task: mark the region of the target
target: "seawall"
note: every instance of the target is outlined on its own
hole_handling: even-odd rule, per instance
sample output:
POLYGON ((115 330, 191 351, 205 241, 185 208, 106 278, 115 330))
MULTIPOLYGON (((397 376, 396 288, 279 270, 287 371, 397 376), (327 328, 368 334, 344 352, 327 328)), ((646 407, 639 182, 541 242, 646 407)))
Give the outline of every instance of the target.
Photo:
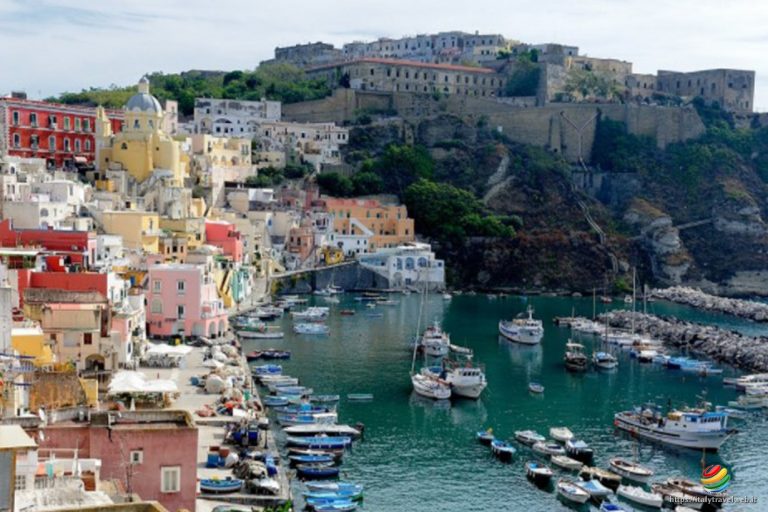
POLYGON ((363 267, 357 262, 316 269, 288 273, 285 275, 279 275, 273 276, 272 285, 273 292, 281 294, 307 294, 331 285, 347 290, 389 289, 389 281, 371 270, 363 267))

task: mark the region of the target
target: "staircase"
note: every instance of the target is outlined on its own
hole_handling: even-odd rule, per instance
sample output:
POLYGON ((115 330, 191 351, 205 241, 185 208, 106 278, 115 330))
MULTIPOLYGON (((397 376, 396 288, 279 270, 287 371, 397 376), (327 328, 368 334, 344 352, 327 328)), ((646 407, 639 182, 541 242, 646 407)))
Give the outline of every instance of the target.
MULTIPOLYGON (((573 181, 570 181, 570 188, 583 215, 590 228, 597 234, 600 245, 606 249, 611 263, 613 273, 617 275, 619 268, 618 261, 615 255, 611 252, 606 243, 607 239, 604 231, 597 223, 591 215, 589 207, 582 198, 573 181)), ((583 169, 588 172, 588 169, 583 161, 580 158, 580 163, 583 169)))

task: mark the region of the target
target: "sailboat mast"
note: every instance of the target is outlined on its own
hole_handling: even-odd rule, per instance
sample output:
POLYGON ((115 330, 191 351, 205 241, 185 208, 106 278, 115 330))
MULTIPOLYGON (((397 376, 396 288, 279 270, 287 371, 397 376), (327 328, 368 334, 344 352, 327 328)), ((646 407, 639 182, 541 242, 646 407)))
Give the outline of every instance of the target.
MULTIPOLYGON (((416 335, 414 341, 414 348, 412 356, 412 360, 411 375, 413 375, 415 368, 417 350, 419 345, 419 340, 420 324, 423 312, 425 300, 426 290, 426 283, 425 285, 420 298, 419 313, 417 320, 416 335)), ((417 275, 420 279, 421 268, 417 271, 417 275)))
POLYGON ((631 327, 631 331, 634 336, 635 330, 635 305, 636 299, 635 301, 636 295, 636 270, 633 266, 632 283, 632 289, 633 293, 632 296, 632 306, 631 327))
POLYGON ((592 320, 594 321, 596 318, 596 289, 597 288, 593 287, 593 291, 592 295, 593 301, 593 313, 592 320))

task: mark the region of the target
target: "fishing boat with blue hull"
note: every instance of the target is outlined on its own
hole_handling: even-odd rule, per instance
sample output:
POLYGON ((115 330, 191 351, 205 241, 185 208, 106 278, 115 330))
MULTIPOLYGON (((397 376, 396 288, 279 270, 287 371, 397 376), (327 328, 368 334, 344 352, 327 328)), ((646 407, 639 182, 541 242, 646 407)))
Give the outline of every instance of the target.
POLYGON ((345 436, 338 436, 332 437, 328 436, 298 437, 288 436, 286 439, 286 443, 290 446, 295 446, 314 449, 342 449, 350 446, 352 442, 352 438, 345 436))
POLYGON ((330 478, 338 477, 340 470, 333 463, 315 463, 311 464, 300 464, 296 465, 296 470, 299 477, 311 479, 330 478))
POLYGON ((337 491, 305 491, 302 493, 305 498, 326 499, 346 499, 356 501, 363 500, 362 490, 339 490, 337 491))
POLYGON ((288 455, 289 461, 293 464, 301 464, 324 463, 331 463, 336 461, 335 455, 327 453, 328 454, 306 455, 288 455))
POLYGON ((335 424, 337 420, 337 413, 333 412, 321 412, 321 413, 277 414, 277 421, 282 425, 290 426, 303 425, 311 425, 321 423, 335 424))
POLYGON ((593 450, 584 440, 569 439, 565 444, 566 454, 571 458, 582 462, 588 464, 591 462, 594 454, 593 450))
POLYGON ((603 499, 609 496, 614 493, 609 488, 603 485, 597 480, 589 480, 587 481, 583 481, 578 483, 578 485, 589 493, 592 498, 599 500, 603 499))
POLYGON ((318 504, 313 506, 314 512, 348 512, 353 511, 357 509, 357 504, 351 501, 347 502, 334 502, 323 504, 318 504))
POLYGON ((287 398, 279 396, 265 396, 262 402, 265 406, 270 407, 283 407, 288 406, 290 402, 287 398))
POLYGON ((340 399, 340 395, 336 394, 327 394, 323 395, 311 395, 309 399, 314 403, 337 403, 340 399))
POLYGON ((476 439, 482 444, 489 447, 491 443, 495 438, 493 434, 493 430, 490 428, 484 431, 478 431, 476 434, 476 439))
POLYGON ((352 499, 347 497, 330 495, 326 497, 319 497, 309 496, 305 497, 305 502, 308 507, 314 509, 317 507, 334 506, 338 505, 341 506, 356 505, 352 499))
POLYGON ((216 494, 231 493, 239 491, 243 485, 243 481, 239 479, 235 479, 228 477, 225 479, 219 479, 213 478, 200 480, 200 490, 204 493, 212 493, 216 494))
POLYGON ((574 481, 566 479, 562 479, 558 481, 556 486, 558 495, 569 501, 579 504, 583 504, 590 499, 590 494, 578 484, 574 481))
POLYGON ((311 491, 324 491, 328 492, 351 491, 358 492, 362 495, 364 489, 364 485, 351 482, 338 481, 340 482, 307 482, 306 485, 307 489, 311 491))
POLYGON ((263 365, 256 366, 251 369, 253 374, 257 376, 272 375, 282 375, 282 365, 266 364, 263 365))
POLYGON ((530 461, 525 464, 527 477, 540 484, 548 484, 551 480, 554 473, 549 467, 537 461, 530 461))
POLYGON ((491 449, 493 454, 498 458, 503 461, 511 461, 513 457, 517 450, 508 442, 498 439, 493 439, 491 442, 491 449))
POLYGON ((629 509, 625 508, 620 505, 606 501, 602 501, 600 508, 600 512, 630 512, 629 509))

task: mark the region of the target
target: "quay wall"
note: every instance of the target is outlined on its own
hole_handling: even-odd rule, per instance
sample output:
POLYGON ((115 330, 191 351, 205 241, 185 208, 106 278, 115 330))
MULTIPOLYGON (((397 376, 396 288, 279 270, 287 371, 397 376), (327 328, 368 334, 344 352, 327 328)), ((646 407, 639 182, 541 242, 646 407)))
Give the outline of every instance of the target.
POLYGON ((288 294, 307 294, 326 287, 332 285, 348 290, 385 289, 389 288, 389 281, 384 277, 370 270, 363 267, 357 261, 350 263, 324 268, 313 269, 299 272, 292 272, 283 276, 273 276, 272 290, 277 293, 288 294))
POLYGON ((486 123, 489 128, 497 130, 516 142, 539 146, 561 154, 574 163, 581 158, 589 162, 598 119, 602 117, 624 123, 630 133, 653 138, 659 147, 697 137, 704 133, 705 127, 694 108, 688 107, 669 107, 633 104, 550 103, 543 106, 528 106, 487 98, 456 95, 436 96, 430 94, 373 92, 348 89, 337 89, 332 96, 318 100, 283 105, 283 115, 286 120, 305 122, 326 122, 347 123, 352 122, 363 113, 394 112, 404 121, 416 123, 427 118, 450 114, 458 116, 470 124, 486 123))

